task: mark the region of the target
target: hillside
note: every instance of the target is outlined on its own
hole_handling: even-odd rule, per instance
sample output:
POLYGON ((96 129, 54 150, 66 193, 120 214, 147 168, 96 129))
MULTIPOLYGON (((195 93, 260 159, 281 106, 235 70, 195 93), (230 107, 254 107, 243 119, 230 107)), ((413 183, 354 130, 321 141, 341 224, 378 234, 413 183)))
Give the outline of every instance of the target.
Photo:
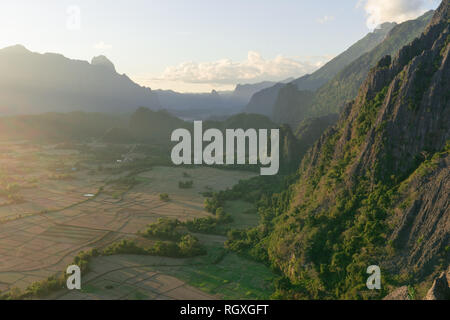
MULTIPOLYGON (((379 28, 368 34, 345 51, 327 63, 313 74, 303 76, 291 82, 296 85, 299 90, 305 90, 314 91, 320 87, 336 75, 340 71, 350 63, 382 42, 385 37, 396 23, 384 23, 379 28)), ((244 110, 249 113, 259 113, 271 117, 274 113, 274 107, 280 91, 284 86, 283 82, 275 85, 255 93, 244 110)))
POLYGON ((299 142, 300 147, 301 146, 299 154, 300 161, 307 152, 328 128, 332 126, 337 122, 339 118, 338 114, 330 114, 325 116, 313 118, 309 118, 303 121, 300 124, 295 132, 295 136, 299 142))
POLYGON ((356 97, 359 88, 367 76, 370 69, 385 55, 394 55, 405 45, 409 43, 421 34, 431 19, 433 12, 431 11, 414 20, 410 20, 394 26, 380 43, 371 50, 356 59, 338 73, 331 79, 313 93, 304 91, 299 89, 295 91, 291 90, 287 96, 283 91, 278 96, 274 107, 273 116, 280 123, 286 123, 295 128, 302 120, 309 117, 313 117, 325 115, 332 113, 339 113, 346 102, 350 101, 356 97))
POLYGON ((314 98, 314 92, 307 90, 299 90, 294 83, 289 83, 291 84, 286 85, 279 90, 279 94, 275 104, 275 109, 272 116, 273 121, 277 123, 282 123, 290 125, 293 128, 295 128, 297 123, 297 119, 305 119, 306 117, 305 110, 301 108, 294 108, 292 107, 304 104, 309 105, 311 104, 314 98))
POLYGON ((395 57, 387 56, 381 59, 371 71, 361 87, 355 101, 347 105, 337 124, 326 132, 304 158, 293 184, 282 193, 265 202, 259 209, 263 216, 263 225, 244 234, 233 234, 228 243, 229 247, 266 261, 281 270, 284 276, 277 284, 277 298, 351 299, 379 299, 397 287, 405 285, 418 289, 448 267, 450 216, 449 201, 450 165, 450 51, 449 0, 444 0, 424 33, 410 44, 403 47, 395 57), (371 291, 366 289, 366 268, 371 265, 379 265, 382 271, 382 291, 371 291))
POLYGON ((344 103, 355 98, 362 83, 367 76, 370 69, 385 55, 395 55, 405 45, 411 42, 421 34, 430 21, 433 15, 433 11, 429 11, 415 20, 411 20, 397 25, 388 33, 385 40, 369 52, 363 55, 352 63, 338 74, 333 79, 318 90, 314 99, 311 112, 312 115, 323 115, 332 112, 338 112, 343 107, 344 103))
POLYGON ((154 109, 159 109, 160 105, 157 96, 148 88, 142 87, 133 82, 127 76, 116 73, 114 65, 104 56, 94 58, 91 63, 84 61, 72 60, 58 54, 48 53, 44 54, 34 53, 19 45, 0 50, 0 115, 19 114, 28 114, 48 112, 63 112, 78 111, 101 112, 131 112, 140 106, 144 106, 154 109))
POLYGON ((102 137, 102 140, 109 143, 145 143, 147 144, 152 143, 161 144, 165 146, 170 146, 170 138, 172 131, 178 128, 188 128, 190 124, 176 117, 165 110, 154 111, 147 108, 141 107, 136 110, 131 116, 126 126, 109 128, 102 137))
POLYGON ((330 80, 344 68, 357 59, 363 54, 368 52, 375 48, 379 44, 384 41, 384 40, 389 33, 397 24, 387 22, 382 24, 377 28, 358 41, 342 53, 337 56, 307 78, 302 77, 294 81, 293 81, 300 90, 314 90, 330 80), (316 83, 316 85, 311 85, 312 83, 316 83))

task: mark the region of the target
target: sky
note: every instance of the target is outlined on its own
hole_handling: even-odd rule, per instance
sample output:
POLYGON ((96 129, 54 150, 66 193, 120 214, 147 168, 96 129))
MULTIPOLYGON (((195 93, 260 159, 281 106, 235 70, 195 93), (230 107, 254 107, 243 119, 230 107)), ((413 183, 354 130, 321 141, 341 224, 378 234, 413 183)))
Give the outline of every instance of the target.
POLYGON ((258 0, 103 0, 1 0, 0 5, 0 48, 20 44, 35 52, 56 52, 70 58, 90 61, 94 56, 105 55, 114 63, 118 72, 126 74, 137 83, 156 89, 170 89, 181 92, 208 92, 212 90, 231 90, 239 83, 254 83, 267 80, 278 81, 312 72, 373 30, 378 24, 388 21, 402 22, 416 17, 430 9, 434 9, 440 4, 438 0, 258 0))

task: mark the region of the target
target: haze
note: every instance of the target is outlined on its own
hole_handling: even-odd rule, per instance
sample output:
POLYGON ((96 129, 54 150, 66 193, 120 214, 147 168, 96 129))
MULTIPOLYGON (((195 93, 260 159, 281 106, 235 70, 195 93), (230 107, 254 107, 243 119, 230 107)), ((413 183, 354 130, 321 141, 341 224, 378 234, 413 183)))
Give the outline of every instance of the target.
POLYGON ((87 1, 20 0, 16 1, 2 1, 0 12, 0 48, 20 44, 35 52, 56 52, 73 59, 89 60, 94 56, 104 54, 115 64, 119 73, 125 73, 138 83, 156 89, 171 89, 182 92, 202 92, 231 89, 238 83, 254 83, 266 80, 277 81, 310 73, 361 38, 377 24, 388 20, 399 22, 416 17, 427 10, 437 8, 438 1, 423 0, 409 1, 404 0, 388 1, 357 0, 335 1, 241 1, 233 0, 224 2, 200 0, 196 1, 87 1), (68 28, 69 7, 80 8, 80 28, 68 28))

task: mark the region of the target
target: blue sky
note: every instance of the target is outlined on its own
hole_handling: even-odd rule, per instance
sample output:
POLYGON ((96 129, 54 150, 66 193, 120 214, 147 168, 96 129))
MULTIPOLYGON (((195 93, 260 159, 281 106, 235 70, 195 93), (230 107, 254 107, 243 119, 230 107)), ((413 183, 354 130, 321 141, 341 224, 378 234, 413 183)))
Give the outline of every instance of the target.
POLYGON ((292 76, 297 77, 312 71, 332 57, 338 54, 369 32, 373 25, 387 19, 402 21, 416 16, 428 9, 437 7, 440 1, 426 0, 332 0, 324 1, 284 0, 229 0, 225 1, 205 0, 170 0, 158 1, 131 0, 127 1, 87 0, 2 0, 0 7, 0 48, 19 43, 36 52, 57 52, 74 59, 90 60, 94 56, 103 54, 112 60, 120 73, 125 73, 139 83, 156 89, 161 88, 182 91, 209 91, 214 88, 222 90, 232 88, 237 83, 267 80, 279 80, 292 76), (76 12, 80 10, 79 20, 76 12))

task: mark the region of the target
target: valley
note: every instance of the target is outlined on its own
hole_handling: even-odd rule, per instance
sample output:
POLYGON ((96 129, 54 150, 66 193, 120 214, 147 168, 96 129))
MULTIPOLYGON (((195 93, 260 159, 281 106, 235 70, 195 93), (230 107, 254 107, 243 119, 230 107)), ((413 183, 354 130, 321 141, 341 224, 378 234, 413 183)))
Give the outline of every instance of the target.
MULTIPOLYGON (((75 32, 94 43, 55 47, 53 27, 41 28, 42 45, 11 34, 0 54, 0 300, 424 300, 450 300, 450 1, 362 1, 355 7, 343 2, 311 3, 311 14, 300 1, 274 2, 236 9, 242 5, 217 8, 217 1, 192 10, 196 4, 177 1, 185 18, 199 24, 195 31, 179 34, 174 26, 182 20, 168 15, 164 21, 148 19, 148 12, 166 15, 176 11, 157 1, 141 6, 117 4, 109 8, 113 17, 129 11, 136 20, 124 16, 123 23, 129 30, 126 43, 107 40, 98 30, 114 30, 116 24, 107 28, 87 26, 75 32), (205 9, 208 13, 228 15, 228 19, 197 17, 205 9), (78 290, 66 289, 68 278, 78 290), (73 278, 66 273, 68 265, 74 270, 73 278), (331 15, 320 17, 325 6, 331 15), (62 53, 48 53, 42 50, 57 50, 62 53)), ((22 15, 32 13, 1 5, 3 9, 19 10, 10 16, 20 25, 22 15)), ((50 12, 63 12, 50 3, 41 7, 50 12)), ((35 31, 22 24, 23 35, 35 31)))

